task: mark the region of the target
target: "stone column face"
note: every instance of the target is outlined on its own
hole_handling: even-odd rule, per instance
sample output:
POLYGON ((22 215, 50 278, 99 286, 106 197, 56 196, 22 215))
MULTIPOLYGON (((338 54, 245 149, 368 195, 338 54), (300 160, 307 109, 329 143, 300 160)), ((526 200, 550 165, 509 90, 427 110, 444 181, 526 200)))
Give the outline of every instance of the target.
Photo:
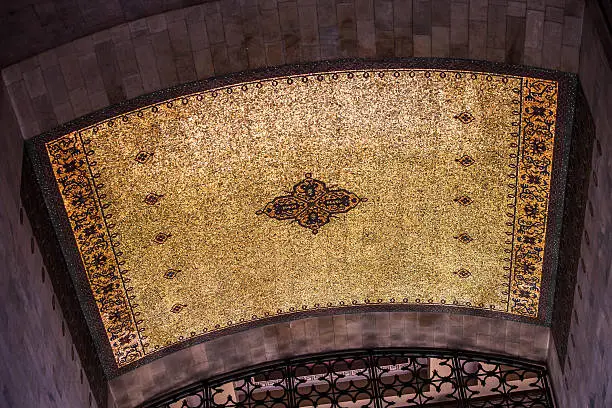
MULTIPOLYGON (((612 406, 611 380, 609 373, 612 369, 612 359, 609 354, 608 347, 611 330, 610 320, 612 283, 610 276, 612 272, 612 205, 609 198, 612 193, 612 126, 609 116, 612 111, 612 35, 596 2, 588 2, 585 11, 580 56, 579 78, 592 119, 594 130, 593 148, 590 157, 590 173, 586 176, 588 184, 584 214, 584 226, 581 237, 575 244, 579 253, 576 270, 566 271, 575 274, 575 290, 569 293, 562 306, 566 308, 567 337, 555 335, 550 347, 548 360, 553 385, 559 406, 564 407, 580 406, 599 407, 612 406)), ((575 2, 565 2, 573 12, 565 15, 563 19, 571 22, 571 26, 563 31, 563 49, 575 40, 576 15, 575 2)), ((553 322, 553 331, 558 330, 553 322)))
MULTIPOLYGON (((27 406, 38 407, 106 407, 107 385, 105 380, 91 385, 73 341, 65 316, 60 307, 59 297, 50 280, 49 273, 43 265, 43 257, 34 237, 30 221, 22 206, 20 194, 23 148, 23 139, 5 86, 0 84, 0 123, 3 130, 0 136, 0 270, 0 298, 2 303, 0 310, 0 364, 2 391, 0 395, 0 406, 7 407, 27 406)), ((31 79, 34 83, 41 80, 31 79)))

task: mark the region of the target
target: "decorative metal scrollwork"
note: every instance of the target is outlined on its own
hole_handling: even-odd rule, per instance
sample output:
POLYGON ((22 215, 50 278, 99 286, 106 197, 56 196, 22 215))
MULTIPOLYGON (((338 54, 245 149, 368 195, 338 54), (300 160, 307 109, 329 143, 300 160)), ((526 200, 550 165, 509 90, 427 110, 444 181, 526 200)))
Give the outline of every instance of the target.
POLYGON ((470 407, 489 408, 554 408, 547 377, 546 367, 535 363, 478 353, 429 349, 374 349, 308 356, 262 365, 226 376, 200 382, 174 391, 141 406, 145 408, 279 408, 310 407, 335 408, 390 407, 466 408, 470 407))

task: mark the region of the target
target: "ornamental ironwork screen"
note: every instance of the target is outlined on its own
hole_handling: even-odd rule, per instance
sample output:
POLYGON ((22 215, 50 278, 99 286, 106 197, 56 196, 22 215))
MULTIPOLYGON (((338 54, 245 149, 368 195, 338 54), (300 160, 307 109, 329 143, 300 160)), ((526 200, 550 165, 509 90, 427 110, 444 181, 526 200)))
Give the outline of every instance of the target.
POLYGON ((546 367, 535 363, 479 353, 429 349, 394 349, 357 350, 299 357, 258 366, 238 371, 176 390, 142 405, 143 408, 291 408, 295 407, 350 408, 371 407, 375 408, 398 407, 459 408, 554 407, 546 367))

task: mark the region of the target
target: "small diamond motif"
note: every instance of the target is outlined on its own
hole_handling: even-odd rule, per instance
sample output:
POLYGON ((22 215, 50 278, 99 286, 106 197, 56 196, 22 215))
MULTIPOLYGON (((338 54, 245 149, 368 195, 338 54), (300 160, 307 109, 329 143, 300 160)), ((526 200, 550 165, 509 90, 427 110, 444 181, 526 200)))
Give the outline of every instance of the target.
POLYGON ((462 268, 455 272, 454 273, 454 274, 463 279, 467 278, 471 276, 471 272, 466 269, 462 268))
POLYGON ((170 233, 160 232, 158 234, 157 233, 153 239, 153 240, 155 243, 162 244, 168 240, 172 235, 170 233))
POLYGON ((460 158, 454 160, 463 166, 466 167, 468 167, 474 164, 476 162, 475 161, 471 156, 467 155, 464 155, 460 158))
POLYGON ((176 277, 179 272, 181 272, 181 270, 173 269, 169 269, 165 272, 164 277, 164 278, 168 279, 172 279, 176 277))
POLYGON ((135 159, 137 162, 143 164, 147 162, 153 155, 153 153, 145 151, 139 151, 136 156, 135 159))
POLYGON ((153 205, 157 204, 162 197, 164 196, 163 194, 149 193, 144 199, 143 201, 147 204, 152 206, 153 205))
POLYGON ((466 206, 470 205, 473 201, 469 196, 462 195, 462 196, 457 197, 453 200, 456 202, 460 204, 461 205, 466 206))
POLYGON ((471 122, 475 119, 471 113, 467 112, 462 112, 462 113, 455 115, 454 118, 457 119, 462 122, 462 123, 467 124, 471 122))
POLYGON ((171 312, 176 313, 178 313, 184 309, 184 308, 188 306, 185 304, 179 304, 177 303, 173 305, 171 309, 171 312))
POLYGON ((466 233, 462 233, 454 237, 456 239, 460 242, 466 244, 467 244, 473 241, 473 238, 466 233))

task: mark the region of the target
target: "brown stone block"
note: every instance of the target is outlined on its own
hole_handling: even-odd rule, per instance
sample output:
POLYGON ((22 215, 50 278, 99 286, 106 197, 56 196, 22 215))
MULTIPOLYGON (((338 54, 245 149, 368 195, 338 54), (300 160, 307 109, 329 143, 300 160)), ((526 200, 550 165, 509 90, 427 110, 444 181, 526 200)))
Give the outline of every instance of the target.
POLYGON ((122 77, 135 75, 139 73, 138 63, 136 57, 135 50, 131 40, 127 41, 128 42, 115 43, 115 52, 117 60, 118 67, 122 77))
POLYGON ((541 49, 543 40, 544 16, 544 12, 540 11, 527 10, 526 20, 525 47, 537 49, 541 49))
POLYGON ((56 116, 49 98, 46 94, 42 94, 32 99, 32 103, 33 111, 36 116, 41 132, 49 130, 58 125, 56 116))
POLYGON ((307 335, 305 329, 305 322, 304 319, 290 321, 289 325, 291 338, 291 342, 295 350, 301 350, 305 346, 307 339, 307 335))
POLYGON ((287 2, 279 3, 278 8, 279 21, 282 33, 295 32, 299 31, 299 21, 297 3, 294 1, 289 1, 287 2))
POLYGON ((562 28, 561 24, 550 21, 546 21, 544 25, 543 45, 542 52, 542 66, 551 69, 559 69, 561 64, 561 50, 562 28))
POLYGON ((164 13, 167 23, 171 23, 180 20, 185 20, 186 13, 187 9, 185 8, 175 8, 164 13))
POLYGON ((125 92, 127 99, 131 99, 144 93, 144 89, 143 87, 142 80, 139 74, 133 74, 135 75, 125 76, 122 78, 123 88, 125 92))
POLYGON ((300 61, 318 61, 321 59, 320 46, 317 44, 310 45, 302 44, 300 48, 301 53, 301 57, 300 61))
POLYGON ((54 104, 53 107, 55 115, 57 119, 58 124, 63 124, 75 118, 74 112, 70 103, 70 101, 62 104, 54 104))
POLYGON ((374 21, 375 17, 374 12, 374 0, 355 0, 356 19, 360 21, 374 21))
POLYGON ((285 63, 285 57, 283 48, 283 44, 281 41, 265 44, 266 50, 266 61, 269 66, 282 65, 285 63))
POLYGON ((376 54, 376 40, 374 22, 373 20, 365 21, 357 20, 357 29, 358 51, 358 56, 367 58, 370 57, 374 57, 376 54))
POLYGON ((413 41, 412 36, 404 36, 400 37, 396 36, 395 39, 395 55, 398 57, 413 57, 413 41))
POLYGON ((232 72, 231 68, 228 55, 227 49, 224 44, 211 44, 210 51, 214 68, 215 74, 216 75, 232 72))
POLYGON ((40 66, 33 69, 23 73, 23 79, 27 90, 29 95, 32 99, 40 96, 46 93, 46 88, 45 83, 40 66))
POLYGON ((214 75, 214 66, 212 60, 212 56, 209 48, 199 50, 193 52, 193 57, 196 73, 198 79, 202 79, 210 77, 214 75))
POLYGON ((505 49, 506 21, 506 6, 493 5, 489 7, 488 15, 487 38, 487 48, 505 49))
POLYGON ((508 1, 507 10, 507 16, 518 17, 525 17, 526 15, 526 9, 527 11, 526 3, 523 1, 514 1, 510 0, 512 1, 508 1))
POLYGON ((114 43, 119 44, 117 43, 122 43, 131 40, 131 36, 130 27, 129 23, 124 23, 111 28, 111 37, 114 43))
POLYGON ((97 55, 94 53, 90 53, 83 55, 79 58, 79 62, 81 66, 81 70, 84 74, 85 82, 86 87, 89 94, 93 94, 104 90, 104 84, 103 80, 101 76, 100 68, 98 64, 97 55))
POLYGON ((283 34, 283 40, 285 52, 286 63, 295 63, 301 61, 301 55, 299 43, 299 37, 297 33, 288 32, 283 34))
POLYGON ((60 56, 59 61, 62 73, 64 77, 65 83, 68 91, 82 87, 86 84, 83 78, 77 56, 73 54, 74 55, 68 55, 64 57, 60 56))
POLYGON ((262 10, 260 16, 259 20, 262 28, 263 36, 265 42, 276 42, 281 40, 281 28, 279 18, 278 9, 273 9, 271 10, 262 10))
POLYGON ((427 35, 413 35, 413 53, 415 57, 431 57, 431 36, 427 35))
POLYGON ((278 4, 277 0, 258 0, 259 8, 262 10, 270 10, 277 9, 278 5, 278 4))
POLYGON ((247 55, 249 68, 257 68, 266 66, 266 47, 265 47, 262 39, 258 37, 253 37, 249 38, 247 35, 246 48, 245 48, 247 55))
POLYGON ((579 47, 569 46, 562 46, 561 59, 561 70, 574 73, 578 72, 579 67, 580 49, 579 47))
POLYGON ((551 21, 563 24, 564 20, 564 9, 559 7, 553 7, 547 6, 545 12, 545 21, 551 21))
POLYGON ((276 324, 277 331, 277 340, 280 356, 285 357, 291 356, 295 350, 293 349, 292 342, 290 323, 288 322, 284 322, 276 324))
POLYGON ((191 51, 190 37, 187 26, 184 20, 179 20, 168 24, 168 32, 172 48, 174 52, 175 56, 182 56, 182 57, 191 55, 191 51))
POLYGON ((161 86, 163 88, 169 87, 178 84, 178 78, 174 61, 175 57, 171 45, 169 36, 167 31, 162 31, 151 35, 151 42, 155 55, 156 63, 159 75, 161 86))
POLYGON ((538 49, 529 47, 525 47, 524 51, 523 62, 525 65, 536 66, 540 66, 542 62, 542 48, 538 49))
POLYGON ((415 40, 415 56, 417 52, 416 36, 431 36, 432 16, 432 4, 430 0, 413 0, 413 33, 415 40))
POLYGON ((451 11, 451 0, 435 0, 432 9, 432 26, 445 27, 449 28, 451 23, 450 17, 451 11))
POLYGON ((567 45, 576 47, 580 46, 582 31, 582 19, 578 17, 565 16, 564 20, 563 31, 563 45, 567 45))
POLYGON ((473 59, 486 59, 487 26, 486 22, 478 21, 474 21, 470 20, 469 27, 469 57, 473 59))
POLYGON ((163 31, 167 29, 167 23, 166 18, 164 14, 158 14, 148 17, 145 19, 149 33, 155 33, 163 31))
POLYGON ((376 30, 376 58, 382 58, 393 57, 395 54, 394 45, 393 31, 386 31, 376 30))
POLYGON ((508 16, 506 20, 506 45, 505 49, 506 53, 506 63, 517 64, 522 63, 524 54, 525 30, 526 18, 508 16))
POLYGON ((546 4, 546 0, 527 0, 527 9, 529 10, 533 10, 544 11, 545 9, 546 4))
POLYGON ((453 6, 451 10, 451 23, 450 40, 451 46, 463 46, 467 47, 469 43, 468 30, 468 22, 469 10, 467 4, 453 3, 453 6))
POLYGON ((239 46, 228 47, 227 52, 229 63, 230 72, 239 72, 248 69, 248 58, 246 50, 242 45, 237 45, 239 46))
POLYGON ((582 18, 584 14, 585 0, 565 0, 565 16, 577 17, 582 18))
POLYGON ((209 47, 209 42, 206 30, 206 26, 204 21, 193 22, 188 24, 187 28, 189 35, 189 39, 190 47, 193 52, 202 50, 209 47))
POLYGON ((316 8, 315 6, 298 6, 298 11, 300 26, 300 34, 301 40, 303 45, 313 45, 318 44, 318 26, 316 8))
POLYGON ((206 8, 205 19, 207 33, 208 39, 210 44, 220 44, 225 42, 225 37, 222 18, 218 6, 218 2, 212 3, 205 3, 206 8))
POLYGON ((488 0, 469 0, 469 21, 475 21, 486 22, 488 13, 488 0))
POLYGON ((42 70, 55 66, 59 65, 58 57, 55 49, 51 49, 40 54, 36 57, 36 59, 42 70))
POLYGON ((334 0, 317 0, 317 10, 318 24, 319 28, 323 27, 327 27, 336 26, 337 17, 336 14, 336 6, 334 0))
POLYGON ((175 60, 176 70, 179 82, 179 83, 183 83, 195 81, 197 78, 197 76, 193 59, 192 53, 186 56, 178 57, 175 60))
POLYGON ((394 20, 393 24, 395 29, 402 28, 412 28, 413 21, 412 17, 413 11, 413 0, 393 0, 393 12, 394 20))
POLYGON ((316 318, 309 318, 304 320, 304 326, 306 342, 306 348, 304 351, 309 353, 313 353, 320 352, 321 348, 319 332, 319 326, 316 318))
POLYGON ((339 35, 339 52, 342 57, 356 56, 357 52, 357 28, 355 16, 354 3, 343 3, 337 5, 336 9, 337 15, 337 22, 339 29, 338 33, 339 35))
POLYGON ((197 23, 205 21, 204 20, 204 9, 203 5, 197 5, 186 9, 185 14, 185 20, 187 24, 188 25, 197 23))
POLYGON ((437 57, 445 57, 445 58, 450 56, 450 27, 441 27, 433 26, 432 29, 432 56, 437 57))
POLYGON ((375 27, 377 31, 392 31, 394 18, 393 17, 394 12, 392 0, 374 0, 375 16, 375 27))

